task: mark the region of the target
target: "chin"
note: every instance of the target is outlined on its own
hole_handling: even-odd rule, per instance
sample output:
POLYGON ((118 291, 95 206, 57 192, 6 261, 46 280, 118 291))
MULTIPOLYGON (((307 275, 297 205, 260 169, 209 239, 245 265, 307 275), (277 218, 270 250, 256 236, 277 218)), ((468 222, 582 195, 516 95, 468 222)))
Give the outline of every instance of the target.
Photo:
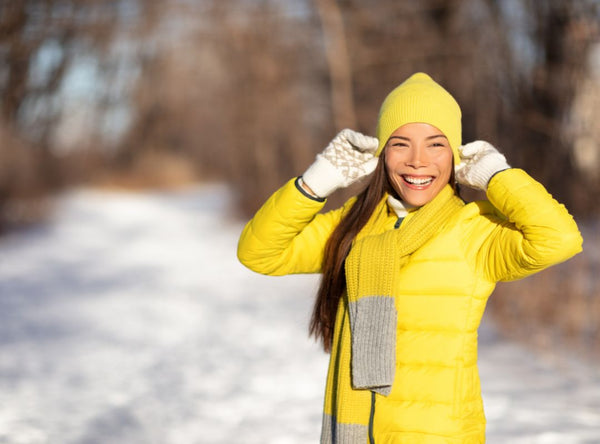
POLYGON ((411 206, 420 207, 426 204, 432 200, 433 199, 406 199, 405 202, 411 206))
POLYGON ((437 190, 432 190, 422 191, 408 190, 403 193, 398 193, 403 201, 410 205, 419 207, 424 205, 428 203, 436 197, 442 189, 437 190))

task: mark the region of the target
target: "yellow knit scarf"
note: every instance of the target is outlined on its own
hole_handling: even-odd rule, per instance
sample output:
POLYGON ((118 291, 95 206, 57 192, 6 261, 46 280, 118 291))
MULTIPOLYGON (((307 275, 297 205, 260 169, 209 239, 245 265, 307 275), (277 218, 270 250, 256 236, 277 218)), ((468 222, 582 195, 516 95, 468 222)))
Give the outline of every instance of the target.
POLYGON ((338 312, 327 385, 322 443, 342 443, 365 442, 370 413, 371 391, 386 395, 390 393, 395 373, 397 315, 395 305, 394 292, 398 272, 408 261, 411 254, 422 246, 438 232, 452 215, 465 204, 448 185, 430 202, 419 209, 399 229, 380 232, 378 226, 386 200, 382 200, 369 221, 357 237, 346 260, 347 300, 342 300, 338 312))

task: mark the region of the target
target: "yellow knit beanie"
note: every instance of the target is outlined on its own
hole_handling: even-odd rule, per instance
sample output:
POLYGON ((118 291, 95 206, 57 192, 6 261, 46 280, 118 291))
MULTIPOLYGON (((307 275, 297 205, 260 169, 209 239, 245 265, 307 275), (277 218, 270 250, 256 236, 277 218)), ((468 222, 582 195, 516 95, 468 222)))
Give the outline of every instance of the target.
POLYGON ((376 155, 381 153, 392 133, 400 127, 408 123, 427 123, 437 128, 448 138, 454 157, 455 164, 461 162, 458 149, 461 144, 461 109, 452 95, 425 73, 416 73, 399 85, 387 96, 382 105, 379 114, 376 132, 376 136, 379 141, 379 145, 376 155))

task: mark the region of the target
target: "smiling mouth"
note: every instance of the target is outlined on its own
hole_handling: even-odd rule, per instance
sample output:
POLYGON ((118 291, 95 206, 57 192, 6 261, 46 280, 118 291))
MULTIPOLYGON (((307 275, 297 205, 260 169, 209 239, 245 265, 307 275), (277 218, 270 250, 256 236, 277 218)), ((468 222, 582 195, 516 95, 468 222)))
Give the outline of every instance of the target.
POLYGON ((402 175, 403 180, 407 183, 411 185, 418 186, 426 186, 433 182, 434 178, 434 177, 430 176, 426 177, 417 177, 405 175, 402 175))

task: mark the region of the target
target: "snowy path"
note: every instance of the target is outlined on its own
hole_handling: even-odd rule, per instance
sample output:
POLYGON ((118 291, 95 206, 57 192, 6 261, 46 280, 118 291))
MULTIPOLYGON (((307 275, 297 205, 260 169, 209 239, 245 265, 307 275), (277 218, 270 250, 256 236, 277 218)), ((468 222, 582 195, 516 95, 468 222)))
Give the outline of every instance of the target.
MULTIPOLYGON (((0 443, 21 444, 193 444, 292 444, 317 443, 327 358, 306 336, 306 326, 317 281, 315 276, 270 278, 251 273, 236 262, 235 248, 241 225, 226 217, 227 192, 219 186, 172 193, 118 194, 90 191, 72 192, 59 201, 56 216, 49 225, 0 239, 0 443)), ((488 444, 560 444, 600 443, 600 373, 594 369, 536 356, 518 346, 499 339, 489 326, 482 331, 480 365, 488 423, 488 444)))

